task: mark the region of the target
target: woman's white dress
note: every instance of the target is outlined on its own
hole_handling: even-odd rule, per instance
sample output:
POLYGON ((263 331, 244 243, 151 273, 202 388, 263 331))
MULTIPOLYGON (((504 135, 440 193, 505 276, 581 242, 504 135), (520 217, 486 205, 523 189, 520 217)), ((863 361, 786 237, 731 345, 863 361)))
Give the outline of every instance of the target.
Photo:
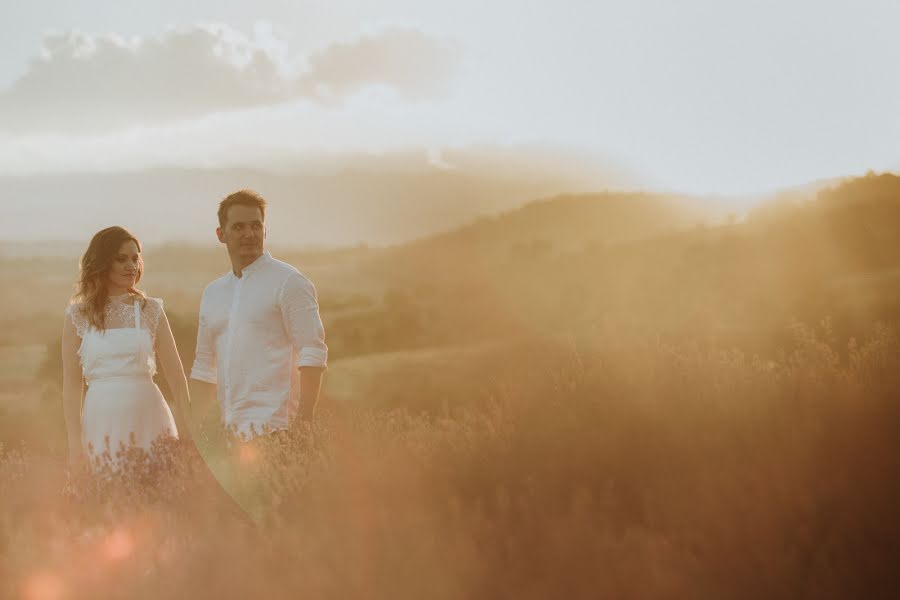
POLYGON ((162 436, 177 436, 177 431, 172 414, 161 392, 152 379, 156 372, 154 345, 157 326, 162 310, 162 300, 148 297, 145 301, 113 298, 108 301, 106 312, 106 329, 102 332, 93 327, 77 305, 70 305, 67 310, 81 339, 79 354, 87 389, 84 399, 82 418, 82 442, 86 451, 94 456, 101 455, 108 449, 113 464, 120 463, 116 456, 118 451, 133 444, 149 452, 153 441, 162 436))

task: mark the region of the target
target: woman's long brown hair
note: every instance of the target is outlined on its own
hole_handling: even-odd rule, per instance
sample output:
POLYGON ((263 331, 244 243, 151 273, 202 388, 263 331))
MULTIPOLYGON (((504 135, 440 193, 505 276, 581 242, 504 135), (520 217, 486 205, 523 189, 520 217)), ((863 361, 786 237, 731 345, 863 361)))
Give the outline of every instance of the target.
MULTIPOLYGON (((124 242, 133 241, 141 252, 141 245, 138 239, 123 227, 113 226, 97 232, 92 239, 80 262, 80 275, 75 285, 75 292, 71 301, 77 305, 92 326, 101 331, 106 329, 105 307, 108 300, 108 291, 106 283, 107 276, 113 261, 124 242)), ((129 292, 141 298, 142 304, 147 300, 145 294, 136 287, 143 274, 143 261, 139 260, 135 286, 129 288, 129 292)))

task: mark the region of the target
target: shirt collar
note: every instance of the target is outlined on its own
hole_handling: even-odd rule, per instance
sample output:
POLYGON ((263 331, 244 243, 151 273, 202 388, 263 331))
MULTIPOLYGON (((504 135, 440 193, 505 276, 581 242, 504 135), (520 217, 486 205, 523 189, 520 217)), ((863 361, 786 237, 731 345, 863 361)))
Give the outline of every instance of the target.
MULTIPOLYGON (((257 270, 261 268, 264 263, 271 259, 271 255, 268 251, 264 251, 260 256, 251 263, 242 269, 242 276, 250 274, 257 270)), ((237 278, 233 270, 230 273, 233 278, 237 278)))

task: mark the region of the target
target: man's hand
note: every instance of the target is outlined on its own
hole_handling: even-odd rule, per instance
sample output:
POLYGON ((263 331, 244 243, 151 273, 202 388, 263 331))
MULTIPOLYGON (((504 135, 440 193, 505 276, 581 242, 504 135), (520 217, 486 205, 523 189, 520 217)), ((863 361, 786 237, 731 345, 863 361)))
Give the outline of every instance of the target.
POLYGON ((308 423, 313 422, 315 410, 318 401, 324 369, 317 367, 300 367, 300 403, 298 416, 294 421, 304 421, 308 423))
POLYGON ((216 385, 195 379, 190 379, 191 414, 189 420, 194 440, 202 454, 206 454, 219 442, 220 430, 217 426, 221 420, 220 408, 218 403, 216 385), (207 430, 212 428, 212 432, 207 430))
POLYGON ((82 471, 86 469, 88 465, 88 456, 82 447, 80 442, 73 443, 71 441, 69 445, 68 462, 68 468, 70 473, 74 474, 82 471))

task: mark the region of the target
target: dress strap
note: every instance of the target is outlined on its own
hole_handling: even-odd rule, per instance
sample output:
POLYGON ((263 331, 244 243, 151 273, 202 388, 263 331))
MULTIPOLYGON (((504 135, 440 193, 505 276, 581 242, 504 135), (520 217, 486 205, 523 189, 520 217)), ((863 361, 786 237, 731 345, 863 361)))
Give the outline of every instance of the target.
POLYGON ((135 329, 141 329, 141 314, 140 310, 139 301, 135 300, 133 305, 134 309, 135 323, 135 329))

